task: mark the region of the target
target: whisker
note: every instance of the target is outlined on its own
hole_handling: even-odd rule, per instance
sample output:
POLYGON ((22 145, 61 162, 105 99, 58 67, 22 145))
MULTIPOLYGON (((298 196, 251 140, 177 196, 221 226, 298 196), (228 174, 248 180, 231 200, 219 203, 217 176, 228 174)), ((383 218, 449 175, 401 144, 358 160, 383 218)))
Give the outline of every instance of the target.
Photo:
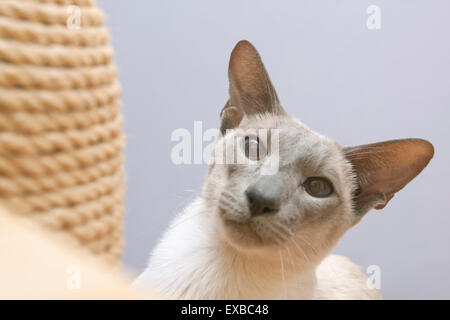
POLYGON ((190 219, 204 212, 202 211, 196 211, 195 213, 187 215, 188 216, 183 217, 175 223, 169 226, 172 228, 173 228, 181 224, 186 222, 190 219))
POLYGON ((284 226, 280 223, 275 222, 274 221, 273 226, 278 228, 282 230, 280 231, 285 234, 286 234, 286 237, 289 237, 293 235, 292 229, 291 231, 288 227, 284 226))
POLYGON ((285 284, 285 275, 283 259, 282 253, 280 249, 278 250, 279 252, 281 266, 281 270, 282 282, 283 286, 285 293, 284 291, 285 299, 287 296, 287 290, 285 284))
POLYGON ((315 247, 311 245, 311 243, 305 239, 302 235, 298 235, 300 238, 300 240, 307 244, 311 249, 316 256, 318 256, 318 253, 315 247))
POLYGON ((276 229, 275 229, 273 224, 263 224, 263 226, 271 231, 276 237, 277 243, 280 243, 287 239, 288 236, 276 229))
POLYGON ((243 219, 245 219, 245 214, 240 210, 235 207, 232 203, 224 201, 221 199, 219 202, 219 207, 225 210, 231 211, 236 213, 243 219))
POLYGON ((297 274, 297 272, 294 260, 289 248, 287 244, 284 245, 286 246, 284 246, 288 253, 290 260, 292 268, 295 274, 297 274))
POLYGON ((306 261, 310 262, 310 260, 305 253, 303 249, 301 249, 301 248, 294 239, 295 238, 290 238, 293 243, 299 252, 304 256, 305 260, 308 260, 306 261))

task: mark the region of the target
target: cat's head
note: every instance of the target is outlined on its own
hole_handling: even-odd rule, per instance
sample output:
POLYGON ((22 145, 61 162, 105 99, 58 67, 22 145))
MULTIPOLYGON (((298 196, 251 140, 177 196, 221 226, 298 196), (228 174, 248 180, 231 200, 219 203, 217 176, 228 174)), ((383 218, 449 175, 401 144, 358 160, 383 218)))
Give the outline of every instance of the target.
POLYGON ((345 147, 313 131, 288 114, 281 105, 259 55, 254 47, 247 41, 240 41, 231 54, 229 69, 229 100, 221 112, 221 133, 215 145, 221 150, 213 158, 203 193, 206 202, 220 221, 220 232, 229 243, 239 249, 275 248, 288 245, 298 246, 310 259, 324 255, 334 246, 345 231, 355 224, 372 208, 381 209, 391 200, 393 196, 424 169, 434 154, 433 146, 429 142, 419 139, 396 140, 354 147, 345 147))

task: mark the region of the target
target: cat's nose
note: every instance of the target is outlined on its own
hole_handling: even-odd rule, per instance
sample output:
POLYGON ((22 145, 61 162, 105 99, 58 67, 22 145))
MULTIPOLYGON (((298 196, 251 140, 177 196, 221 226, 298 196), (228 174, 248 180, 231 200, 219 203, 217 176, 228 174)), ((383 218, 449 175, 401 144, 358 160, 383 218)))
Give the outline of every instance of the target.
POLYGON ((262 176, 259 180, 248 187, 246 194, 251 215, 256 216, 266 214, 274 214, 278 212, 281 206, 282 197, 283 193, 283 183, 280 177, 274 176, 262 176))

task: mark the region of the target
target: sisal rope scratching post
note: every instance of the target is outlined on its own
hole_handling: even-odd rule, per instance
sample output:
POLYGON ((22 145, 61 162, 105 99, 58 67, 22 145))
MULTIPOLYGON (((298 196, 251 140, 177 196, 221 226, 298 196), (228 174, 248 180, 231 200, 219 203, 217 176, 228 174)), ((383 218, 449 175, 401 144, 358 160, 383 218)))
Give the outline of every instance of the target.
POLYGON ((120 90, 113 58, 113 51, 109 43, 109 33, 104 24, 104 15, 92 0, 1 0, 0 5, 0 203, 17 213, 30 218, 51 229, 59 232, 67 239, 75 240, 112 263, 118 263, 122 248, 123 179, 123 159, 122 150, 124 143, 122 128, 120 90), (76 5, 81 9, 80 29, 67 28, 68 5, 76 5))

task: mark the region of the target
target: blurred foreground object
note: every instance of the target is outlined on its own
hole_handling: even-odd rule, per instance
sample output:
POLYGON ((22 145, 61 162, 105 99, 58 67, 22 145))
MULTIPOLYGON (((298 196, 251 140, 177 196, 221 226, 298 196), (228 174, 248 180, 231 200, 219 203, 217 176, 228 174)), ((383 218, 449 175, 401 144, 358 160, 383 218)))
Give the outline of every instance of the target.
POLYGON ((123 274, 120 278, 116 272, 112 272, 107 264, 101 262, 79 246, 65 243, 56 234, 44 229, 32 221, 14 214, 14 215, 0 208, 0 299, 135 299, 141 297, 129 289, 129 279, 123 274))
MULTIPOLYGON (((15 213, 33 220, 88 248, 94 253, 113 265, 118 265, 123 245, 122 232, 123 194, 123 143, 120 91, 108 30, 104 25, 104 15, 92 0, 28 0, 24 1, 2 0, 0 4, 0 203, 15 213)), ((28 267, 33 268, 36 262, 28 261, 28 267)), ((33 241, 27 249, 35 250, 33 241)))

